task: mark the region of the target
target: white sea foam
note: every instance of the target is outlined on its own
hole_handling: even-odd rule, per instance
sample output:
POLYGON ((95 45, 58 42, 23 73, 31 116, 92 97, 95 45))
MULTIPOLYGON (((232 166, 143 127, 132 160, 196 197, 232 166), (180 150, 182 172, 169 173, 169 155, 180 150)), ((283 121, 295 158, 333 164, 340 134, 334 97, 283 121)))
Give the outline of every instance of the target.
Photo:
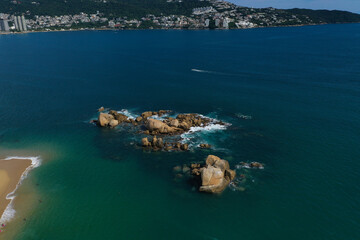
POLYGON ((123 109, 117 112, 123 114, 126 116, 131 119, 136 119, 136 117, 139 117, 137 115, 133 113, 126 109, 123 109))
POLYGON ((154 115, 149 118, 160 120, 161 120, 161 121, 166 119, 166 117, 169 117, 169 114, 164 114, 160 116, 158 115, 154 115))
POLYGON ((192 139, 196 137, 197 134, 213 132, 225 130, 228 129, 226 128, 232 124, 228 123, 219 124, 220 121, 214 118, 212 118, 199 114, 197 114, 203 118, 206 118, 210 120, 210 123, 206 126, 191 127, 188 131, 182 134, 181 135, 182 140, 180 141, 183 143, 189 143, 189 147, 191 147, 194 145, 198 145, 199 143, 196 144, 190 143, 192 139))
POLYGON ((0 224, 2 224, 8 222, 13 218, 14 218, 16 212, 14 208, 13 207, 13 201, 15 197, 15 193, 18 188, 31 170, 41 165, 41 158, 39 157, 26 157, 12 156, 4 159, 5 160, 20 159, 27 160, 31 160, 32 164, 24 171, 15 189, 10 193, 6 196, 6 199, 10 200, 10 202, 3 213, 0 219, 0 224))

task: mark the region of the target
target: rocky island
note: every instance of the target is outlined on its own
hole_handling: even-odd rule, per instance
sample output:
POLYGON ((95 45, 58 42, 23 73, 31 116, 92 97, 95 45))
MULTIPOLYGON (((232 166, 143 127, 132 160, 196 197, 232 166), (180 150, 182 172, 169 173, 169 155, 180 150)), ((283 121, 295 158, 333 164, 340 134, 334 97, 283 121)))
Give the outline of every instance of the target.
MULTIPOLYGON (((105 113, 105 108, 101 107, 99 110, 99 115, 97 120, 93 120, 92 122, 96 123, 99 127, 114 128, 121 124, 131 124, 135 127, 139 127, 139 132, 146 135, 152 136, 150 140, 148 137, 142 138, 141 143, 142 147, 155 150, 181 150, 185 151, 189 149, 188 144, 177 141, 173 142, 165 142, 162 137, 179 135, 188 132, 194 127, 205 127, 214 124, 225 125, 225 122, 214 120, 196 113, 179 114, 175 117, 171 117, 167 116, 160 120, 159 118, 170 112, 169 110, 149 111, 144 112, 135 118, 130 118, 124 114, 114 110, 110 110, 105 113)), ((211 148, 211 144, 203 143, 199 145, 199 147, 205 149, 211 148)))
MULTIPOLYGON (((178 114, 173 117, 168 116, 172 111, 168 110, 150 111, 146 111, 135 117, 129 117, 123 113, 115 110, 110 110, 103 107, 98 109, 99 114, 97 119, 91 121, 101 128, 108 128, 112 129, 124 124, 129 125, 136 129, 138 134, 148 136, 140 138, 139 145, 144 149, 155 151, 163 150, 164 151, 185 151, 189 150, 189 145, 175 137, 188 132, 192 129, 206 127, 212 124, 227 125, 224 122, 206 117, 200 114, 194 113, 178 114), (168 141, 163 140, 166 138, 168 141)), ((237 185, 233 181, 236 176, 236 171, 231 169, 229 162, 214 155, 208 155, 204 164, 200 163, 194 163, 190 165, 177 166, 173 169, 177 177, 181 178, 185 175, 192 178, 195 185, 199 185, 199 192, 216 193, 222 193, 230 184, 237 185)), ((241 162, 240 165, 235 166, 236 169, 245 168, 255 168, 262 169, 263 165, 256 162, 249 163, 241 162)), ((202 149, 210 149, 211 145, 207 143, 201 143, 198 147, 202 149)), ((244 176, 239 177, 244 178, 244 176)))

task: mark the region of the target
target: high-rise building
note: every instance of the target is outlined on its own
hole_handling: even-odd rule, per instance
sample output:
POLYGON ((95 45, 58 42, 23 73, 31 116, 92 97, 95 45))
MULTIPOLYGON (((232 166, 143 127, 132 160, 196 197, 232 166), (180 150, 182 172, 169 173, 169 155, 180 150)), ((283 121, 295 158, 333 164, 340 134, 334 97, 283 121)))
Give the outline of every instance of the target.
POLYGON ((14 19, 15 26, 16 30, 21 31, 27 31, 27 27, 25 17, 23 16, 15 16, 14 19))
POLYGON ((4 19, 0 19, 0 31, 6 32, 10 31, 9 30, 8 20, 4 19))
POLYGON ((21 23, 19 20, 20 20, 20 17, 19 16, 15 16, 14 18, 14 22, 15 24, 16 30, 21 31, 23 31, 21 23))
POLYGON ((15 29, 18 30, 19 30, 19 26, 17 21, 17 17, 15 15, 14 17, 14 21, 15 29))
POLYGON ((24 16, 21 16, 21 21, 23 29, 23 31, 27 31, 27 27, 26 23, 25 18, 24 16))

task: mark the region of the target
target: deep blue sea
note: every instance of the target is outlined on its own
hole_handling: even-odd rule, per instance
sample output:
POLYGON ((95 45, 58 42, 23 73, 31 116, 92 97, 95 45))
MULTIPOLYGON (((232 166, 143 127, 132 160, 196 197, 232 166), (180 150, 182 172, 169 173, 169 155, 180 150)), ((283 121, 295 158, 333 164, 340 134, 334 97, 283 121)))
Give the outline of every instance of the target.
POLYGON ((154 239, 191 239, 218 240, 233 239, 256 240, 357 240, 360 236, 360 24, 335 25, 219 31, 92 31, 39 33, 8 35, 0 35, 0 156, 40 156, 43 164, 31 172, 17 192, 16 215, 1 235, 0 239, 33 240, 154 239), (232 124, 225 129, 205 129, 186 136, 192 148, 187 152, 146 152, 137 146, 142 136, 123 125, 115 129, 101 129, 89 123, 97 114, 97 109, 102 106, 135 114, 150 110, 170 109, 177 113, 198 113, 232 124), (179 179, 174 175, 173 168, 178 165, 204 161, 208 154, 214 154, 228 161, 233 169, 241 162, 259 161, 265 165, 264 170, 238 169, 237 174, 246 174, 246 179, 239 189, 228 188, 221 195, 211 195, 198 192, 186 177, 179 179), (203 141, 214 145, 212 150, 201 150, 195 146, 203 141), (245 120, 241 115, 252 116, 245 120))

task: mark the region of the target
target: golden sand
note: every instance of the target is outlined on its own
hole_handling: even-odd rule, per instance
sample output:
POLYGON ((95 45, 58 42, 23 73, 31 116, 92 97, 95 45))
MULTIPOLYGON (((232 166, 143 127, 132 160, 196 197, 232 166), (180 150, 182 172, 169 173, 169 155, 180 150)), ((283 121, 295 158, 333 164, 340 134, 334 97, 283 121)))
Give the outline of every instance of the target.
POLYGON ((11 200, 6 198, 7 195, 15 190, 24 172, 28 167, 32 165, 32 161, 29 159, 13 159, 9 160, 0 160, 0 216, 2 216, 4 211, 11 200))

